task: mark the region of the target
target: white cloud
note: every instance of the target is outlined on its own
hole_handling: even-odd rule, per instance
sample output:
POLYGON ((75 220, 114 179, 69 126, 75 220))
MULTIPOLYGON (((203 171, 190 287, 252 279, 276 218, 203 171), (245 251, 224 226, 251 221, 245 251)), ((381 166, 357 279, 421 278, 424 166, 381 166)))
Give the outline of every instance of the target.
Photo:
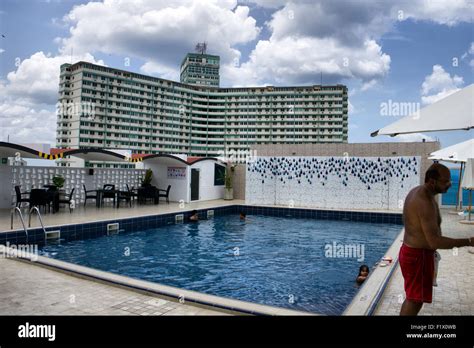
POLYGON ((442 66, 438 65, 434 65, 432 73, 426 77, 422 85, 422 104, 431 104, 443 98, 460 90, 464 83, 463 78, 456 75, 452 76, 444 70, 442 66))
POLYGON ((426 0, 406 1, 400 0, 396 6, 399 10, 403 11, 403 16, 405 20, 410 18, 416 20, 431 21, 441 25, 454 26, 462 22, 472 22, 473 18, 472 14, 474 10, 474 2, 470 0, 426 0))
POLYGON ((338 83, 347 78, 358 79, 362 85, 361 92, 371 88, 388 73, 390 66, 390 56, 383 52, 378 40, 386 33, 391 31, 399 19, 399 11, 403 11, 402 19, 429 20, 448 25, 471 20, 466 14, 469 5, 466 1, 456 0, 452 2, 437 0, 438 5, 433 5, 424 0, 390 2, 362 0, 354 1, 323 1, 303 0, 296 2, 279 0, 221 1, 182 0, 169 2, 162 0, 137 0, 131 6, 128 0, 104 0, 104 2, 93 2, 74 7, 64 18, 64 22, 71 25, 69 36, 57 40, 63 52, 96 52, 138 57, 146 61, 140 71, 166 78, 177 77, 182 56, 193 48, 196 43, 204 40, 209 43, 209 53, 219 54, 221 58, 221 84, 234 86, 276 84, 304 84, 319 83, 321 71, 323 75, 323 83, 338 83), (248 44, 257 39, 260 32, 246 5, 250 4, 265 7, 275 12, 266 24, 271 33, 271 38, 257 42, 248 60, 236 66, 233 62, 242 56, 236 45, 248 44), (450 8, 437 14, 438 7, 443 5, 450 8))
POLYGON ((399 142, 420 142, 424 140, 428 142, 431 141, 435 141, 435 139, 422 133, 414 133, 410 134, 402 134, 394 137, 395 140, 399 142))
MULTIPOLYGON (((295 1, 283 0, 250 0, 250 2, 262 7, 274 9, 282 7, 293 3, 302 4, 313 4, 321 9, 339 9, 334 12, 329 11, 330 17, 339 13, 344 17, 347 13, 362 14, 360 18, 364 18, 363 11, 367 9, 374 12, 366 17, 370 17, 375 21, 381 22, 387 20, 381 17, 386 17, 393 21, 399 20, 404 21, 409 19, 417 21, 430 21, 442 25, 453 26, 461 22, 472 22, 472 15, 474 8, 474 3, 470 0, 398 0, 384 1, 362 0, 329 1, 301 0, 295 1), (372 15, 376 10, 376 16, 372 15)), ((314 25, 322 25, 331 18, 322 18, 322 22, 315 21, 314 25)), ((346 28, 347 22, 341 22, 345 24, 340 29, 346 28)), ((248 0, 244 0, 240 2, 245 4, 248 0)))
MULTIPOLYGON (((57 101, 57 96, 59 84, 59 77, 60 65, 71 62, 71 57, 65 56, 52 56, 43 52, 36 52, 28 58, 21 61, 16 70, 7 74, 7 81, 0 83, 0 88, 4 97, 8 97, 18 99, 25 99, 38 104, 55 104, 57 101)), ((74 62, 80 60, 89 61, 94 63, 103 64, 103 61, 96 61, 91 54, 86 54, 73 57, 74 62)))
MULTIPOLYGON (((474 56, 474 42, 471 42, 471 44, 469 50, 462 55, 461 58, 463 60, 467 58, 469 56, 474 56)), ((469 62, 469 66, 472 68, 474 68, 474 58, 471 57, 470 61, 469 62)))
POLYGON ((334 2, 303 2, 289 3, 275 12, 266 24, 272 34, 268 40, 260 40, 250 55, 249 60, 238 67, 230 65, 223 67, 223 77, 234 85, 252 85, 273 84, 277 85, 292 84, 319 84, 322 75, 323 84, 338 83, 343 79, 355 78, 365 83, 369 83, 368 87, 388 72, 390 65, 390 57, 382 52, 381 48, 373 38, 372 31, 382 32, 385 25, 376 18, 376 8, 381 6, 369 6, 363 2, 344 5, 334 2), (343 27, 336 23, 344 23, 343 27))
POLYGON ((255 4, 260 7, 268 8, 272 9, 276 9, 283 6, 287 3, 288 3, 288 0, 249 0, 251 1, 245 0, 239 0, 238 2, 242 4, 248 3, 249 2, 255 4))
POLYGON ((0 54, 4 52, 5 52, 5 50, 1 48, 0 49, 0 54))
MULTIPOLYGON (((10 133, 10 140, 17 142, 42 142, 55 143, 56 118, 54 107, 57 101, 58 93, 60 64, 70 62, 71 57, 61 56, 53 56, 40 52, 36 52, 28 58, 21 61, 16 70, 7 74, 7 79, 0 81, 0 139, 5 140, 10 133)), ((89 61, 98 64, 103 64, 102 60, 97 62, 89 53, 73 57, 74 61, 79 60, 89 61)))
POLYGON ((353 115, 353 114, 357 113, 357 111, 353 104, 352 104, 350 100, 348 100, 348 111, 349 115, 353 115))
POLYGON ((241 53, 233 46, 247 43, 257 38, 260 30, 256 25, 256 20, 249 15, 249 8, 245 6, 236 6, 237 1, 203 0, 166 1, 142 0, 136 2, 131 7, 129 1, 115 1, 93 2, 73 8, 63 19, 71 25, 70 36, 60 39, 61 51, 67 53, 73 48, 74 52, 98 52, 138 57, 148 62, 142 67, 142 71, 152 71, 156 73, 163 71, 166 75, 170 75, 172 70, 179 74, 179 65, 185 54, 193 50, 197 42, 208 41, 208 53, 220 55, 224 64, 232 62, 241 53))
POLYGON ((237 85, 288 84, 316 84, 320 82, 319 74, 323 72, 323 83, 337 83, 349 78, 358 80, 362 85, 361 92, 373 87, 390 71, 390 56, 384 52, 378 41, 384 34, 395 31, 396 22, 408 20, 428 21, 451 26, 461 22, 472 22, 472 3, 460 0, 451 1, 439 0, 432 2, 423 0, 403 1, 371 1, 367 0, 349 1, 323 1, 303 0, 296 2, 287 1, 253 0, 257 5, 277 9, 266 24, 271 34, 270 39, 259 41, 250 56, 249 60, 238 67, 224 66, 223 73, 227 80, 237 85))
MULTIPOLYGON (((209 42, 209 52, 219 54, 224 62, 240 56, 240 52, 231 46, 251 41, 256 38, 260 30, 256 25, 256 20, 249 16, 249 7, 237 6, 235 0, 211 0, 207 1, 193 0, 164 1, 148 0, 137 0, 132 4, 127 0, 105 0, 101 2, 92 2, 74 7, 62 20, 62 24, 70 25, 69 36, 53 40, 59 47, 59 54, 54 56, 41 52, 37 52, 21 62, 16 70, 8 73, 6 79, 0 82, 0 102, 2 114, 0 124, 3 138, 8 134, 16 134, 22 141, 36 139, 48 139, 51 144, 55 142, 56 119, 54 115, 54 106, 57 101, 60 65, 67 62, 82 60, 104 65, 103 61, 96 61, 89 52, 99 52, 130 57, 135 56, 147 61, 141 68, 142 72, 176 80, 179 72, 179 64, 185 53, 193 49, 196 43, 204 40, 209 42), (71 60, 70 54, 73 49, 74 55, 71 60)), ((61 25, 55 19, 52 24, 61 25)))
MULTIPOLYGON (((69 27, 69 36, 55 39, 61 53, 54 55, 37 52, 21 62, 16 70, 8 73, 5 80, 0 81, 0 126, 2 133, 14 134, 24 141, 49 139, 54 144, 55 118, 53 108, 57 98, 59 67, 63 62, 70 62, 71 47, 76 55, 72 61, 83 60, 97 63, 92 55, 99 52, 138 58, 146 62, 139 69, 144 73, 178 80, 179 64, 186 53, 193 49, 197 42, 206 41, 210 44, 208 52, 221 55, 221 74, 224 85, 306 84, 319 83, 322 71, 324 84, 339 82, 345 79, 355 79, 360 82, 362 91, 375 86, 390 71, 390 56, 384 52, 379 40, 385 34, 392 31, 401 10, 403 14, 401 20, 429 21, 450 26, 463 22, 472 22, 472 3, 467 0, 420 0, 392 2, 363 0, 353 1, 318 1, 302 0, 294 3, 280 0, 237 1, 233 0, 137 0, 132 3, 128 0, 106 0, 75 6, 60 22, 53 20, 54 25, 65 25, 69 27), (271 34, 269 38, 257 41, 261 30, 245 5, 252 3, 274 10, 273 16, 266 24, 271 34), (234 59, 241 59, 240 46, 251 44, 256 41, 248 60, 234 66, 234 59)), ((463 83, 462 77, 448 75, 440 65, 424 80, 422 97, 427 104, 459 88, 463 83)), ((469 52, 473 55, 474 48, 472 44, 469 52)), ((474 59, 469 62, 474 68, 474 59)))
POLYGON ((365 41, 359 49, 352 49, 340 46, 336 40, 331 38, 321 39, 310 37, 295 38, 286 37, 280 40, 260 40, 251 55, 249 61, 244 63, 239 68, 229 65, 223 67, 223 74, 236 85, 243 85, 262 84, 264 80, 276 85, 293 84, 319 84, 321 71, 324 84, 333 83, 343 78, 357 78, 368 81, 384 76, 390 67, 390 57, 382 53, 380 47, 372 40, 365 41))
POLYGON ((0 103, 0 113, 1 117, 0 122, 0 140, 6 141, 9 136, 10 142, 19 143, 55 143, 56 123, 56 113, 50 110, 46 107, 42 108, 36 105, 27 103, 24 100, 19 102, 12 102, 4 101, 0 103))
POLYGON ((361 91, 365 91, 372 88, 376 85, 378 81, 375 79, 373 79, 369 81, 363 83, 360 89, 361 91))
POLYGON ((140 67, 140 70, 143 74, 159 76, 162 78, 175 81, 179 81, 180 79, 179 71, 176 70, 160 64, 156 62, 153 62, 149 61, 140 67))

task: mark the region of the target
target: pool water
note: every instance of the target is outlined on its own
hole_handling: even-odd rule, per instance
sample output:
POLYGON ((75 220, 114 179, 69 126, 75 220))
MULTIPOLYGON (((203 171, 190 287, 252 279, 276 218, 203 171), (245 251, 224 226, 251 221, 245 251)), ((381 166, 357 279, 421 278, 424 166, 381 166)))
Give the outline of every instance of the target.
POLYGON ((331 315, 341 315, 358 290, 355 281, 360 264, 367 264, 370 268, 382 257, 401 229, 401 225, 389 224, 323 220, 255 215, 248 215, 246 221, 240 221, 239 215, 225 215, 193 223, 187 223, 128 233, 43 246, 40 253, 45 256, 126 276, 209 294, 291 309, 331 315), (356 244, 364 247, 364 261, 358 261, 360 254, 349 257, 326 257, 326 245, 356 244))
MULTIPOLYGON (((454 206, 456 205, 459 186, 459 169, 450 168, 452 185, 448 191, 444 194, 442 194, 442 205, 450 205, 454 206)), ((462 190, 463 204, 464 207, 468 206, 469 199, 468 196, 468 190, 464 189, 462 190)))

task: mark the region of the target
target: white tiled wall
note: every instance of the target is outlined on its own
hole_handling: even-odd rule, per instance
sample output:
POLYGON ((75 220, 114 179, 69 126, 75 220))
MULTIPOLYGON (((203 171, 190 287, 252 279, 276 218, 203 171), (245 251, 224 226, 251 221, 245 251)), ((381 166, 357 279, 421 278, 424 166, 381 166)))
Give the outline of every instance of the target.
POLYGON ((403 206, 403 200, 411 189, 420 183, 420 157, 292 157, 258 157, 254 162, 247 164, 246 183, 246 204, 282 205, 300 207, 307 207, 345 209, 372 209, 401 210, 403 206))
POLYGON ((52 178, 56 175, 61 175, 66 179, 63 187, 68 194, 75 187, 74 198, 76 202, 83 203, 85 195, 83 188, 83 183, 88 190, 102 188, 104 184, 115 184, 117 189, 126 190, 126 183, 130 188, 135 187, 139 187, 144 175, 145 170, 132 169, 94 168, 94 175, 89 175, 89 168, 42 167, 22 166, 11 166, 12 175, 11 197, 8 201, 15 202, 15 196, 14 185, 20 185, 22 193, 28 191, 34 188, 44 188, 43 185, 47 185, 52 183, 52 178))

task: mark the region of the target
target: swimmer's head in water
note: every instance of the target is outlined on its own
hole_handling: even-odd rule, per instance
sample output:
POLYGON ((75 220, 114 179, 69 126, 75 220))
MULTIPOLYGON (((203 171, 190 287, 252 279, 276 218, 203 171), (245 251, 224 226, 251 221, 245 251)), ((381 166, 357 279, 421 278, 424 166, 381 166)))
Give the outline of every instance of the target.
POLYGON ((433 163, 428 169, 425 175, 425 184, 429 185, 435 193, 446 193, 451 186, 451 178, 450 171, 447 167, 443 165, 438 163, 433 163))
POLYGON ((359 276, 364 276, 364 277, 368 276, 369 272, 369 267, 366 265, 361 265, 359 271, 359 276))

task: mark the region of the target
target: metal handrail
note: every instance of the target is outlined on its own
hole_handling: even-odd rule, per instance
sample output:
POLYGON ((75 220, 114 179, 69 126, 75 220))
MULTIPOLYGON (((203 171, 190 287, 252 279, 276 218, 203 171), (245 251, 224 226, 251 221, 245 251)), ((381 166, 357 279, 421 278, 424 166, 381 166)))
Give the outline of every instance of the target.
POLYGON ((13 223, 15 212, 18 212, 23 228, 26 235, 26 239, 28 243, 28 231, 25 225, 25 224, 22 213, 19 207, 16 207, 11 210, 11 229, 13 229, 13 223))
POLYGON ((45 234, 46 234, 46 232, 42 219, 40 212, 37 206, 33 206, 30 210, 29 212, 29 216, 28 227, 31 227, 31 220, 32 212, 36 211, 38 217, 42 228, 45 234))

